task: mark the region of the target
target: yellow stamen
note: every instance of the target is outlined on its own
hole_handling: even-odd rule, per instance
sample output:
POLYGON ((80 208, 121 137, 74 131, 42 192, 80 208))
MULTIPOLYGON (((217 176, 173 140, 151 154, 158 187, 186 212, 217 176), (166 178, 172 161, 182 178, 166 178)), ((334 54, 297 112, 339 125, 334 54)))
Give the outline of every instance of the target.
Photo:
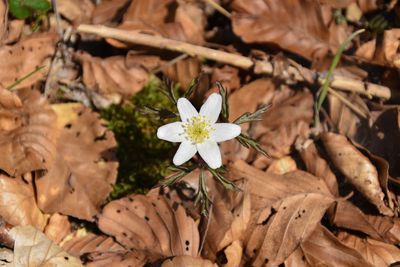
POLYGON ((184 130, 182 134, 186 136, 184 137, 189 140, 194 144, 199 144, 204 142, 210 138, 210 132, 215 130, 216 129, 212 127, 210 120, 206 120, 204 116, 199 115, 198 117, 194 116, 192 118, 188 119, 186 123, 183 124, 183 130, 184 130))

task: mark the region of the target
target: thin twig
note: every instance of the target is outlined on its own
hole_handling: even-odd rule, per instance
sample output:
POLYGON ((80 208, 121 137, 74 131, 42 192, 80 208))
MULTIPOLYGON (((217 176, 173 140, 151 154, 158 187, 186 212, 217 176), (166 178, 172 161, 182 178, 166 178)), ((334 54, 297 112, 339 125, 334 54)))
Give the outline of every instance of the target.
POLYGON ((356 106, 349 101, 344 97, 337 92, 331 88, 328 88, 328 92, 336 97, 346 105, 354 112, 360 116, 365 119, 367 119, 367 115, 363 112, 356 106))
POLYGON ((202 0, 207 3, 219 12, 225 16, 230 19, 231 18, 231 14, 225 9, 217 3, 212 0, 202 0))
MULTIPOLYGON (((229 64, 247 70, 252 70, 257 74, 273 74, 274 68, 272 63, 267 61, 256 61, 244 56, 208 48, 170 39, 129 31, 112 28, 100 25, 92 25, 82 24, 77 29, 79 32, 96 34, 104 38, 114 38, 119 40, 141 45, 185 53, 191 56, 198 56, 219 62, 229 64)), ((384 86, 352 79, 340 76, 336 76, 331 80, 330 87, 341 90, 350 91, 369 96, 372 96, 384 99, 388 99, 392 96, 389 88, 384 86)), ((300 82, 305 81, 301 72, 293 66, 289 66, 287 70, 289 76, 300 82)), ((318 75, 318 83, 322 85, 326 79, 318 75)))
POLYGON ((205 231, 201 241, 199 250, 198 255, 201 255, 202 250, 204 246, 205 241, 209 228, 209 227, 211 220, 212 215, 213 207, 214 196, 212 196, 210 204, 210 208, 209 215, 207 219, 207 223, 205 231))
POLYGON ((56 18, 58 30, 60 38, 63 38, 63 30, 61 22, 61 18, 59 13, 58 8, 57 0, 53 0, 52 3, 53 1, 53 7, 56 18))
POLYGON ((167 62, 167 63, 163 65, 158 67, 151 71, 152 74, 156 74, 158 73, 169 66, 173 65, 178 62, 182 60, 187 58, 189 56, 186 54, 182 54, 167 62))

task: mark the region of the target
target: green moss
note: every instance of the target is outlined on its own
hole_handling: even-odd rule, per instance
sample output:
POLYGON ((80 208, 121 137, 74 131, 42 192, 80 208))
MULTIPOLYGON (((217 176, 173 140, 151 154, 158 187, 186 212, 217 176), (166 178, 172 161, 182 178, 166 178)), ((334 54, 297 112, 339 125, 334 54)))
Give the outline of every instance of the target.
POLYGON ((108 126, 114 133, 118 143, 117 154, 120 163, 118 173, 117 183, 113 185, 114 190, 110 195, 109 200, 119 198, 133 192, 144 193, 150 188, 156 184, 156 182, 167 174, 166 168, 170 163, 176 148, 175 144, 159 140, 156 136, 157 128, 172 121, 160 121, 151 116, 145 116, 138 111, 136 107, 142 107, 146 105, 175 111, 176 107, 158 90, 159 83, 152 78, 149 83, 138 93, 132 99, 132 104, 127 104, 122 106, 114 105, 107 109, 101 111, 102 117, 108 122, 108 126))

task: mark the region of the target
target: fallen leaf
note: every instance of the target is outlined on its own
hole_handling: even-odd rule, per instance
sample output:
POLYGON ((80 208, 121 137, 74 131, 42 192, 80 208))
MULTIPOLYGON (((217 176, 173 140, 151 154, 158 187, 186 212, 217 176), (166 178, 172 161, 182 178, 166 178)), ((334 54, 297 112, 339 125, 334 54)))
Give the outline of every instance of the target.
POLYGON ((103 59, 99 57, 93 57, 87 53, 75 53, 75 58, 82 64, 83 74, 83 82, 88 88, 104 96, 108 96, 112 97, 113 92, 129 99, 134 94, 140 91, 144 85, 148 82, 149 76, 147 71, 139 66, 132 66, 128 68, 125 63, 125 60, 123 56, 114 56, 103 59))
POLYGON ((318 1, 310 0, 303 0, 299 1, 289 0, 281 1, 277 2, 264 0, 257 0, 250 3, 245 0, 234 0, 231 6, 233 10, 238 12, 232 14, 232 23, 234 33, 240 37, 247 43, 273 43, 288 51, 299 54, 309 59, 323 58, 330 49, 334 47, 334 44, 330 44, 328 30, 323 22, 320 7, 318 1))
POLYGON ((105 25, 112 24, 118 14, 125 6, 131 2, 130 0, 103 0, 97 5, 96 5, 92 14, 92 23, 95 24, 101 24, 105 25))
POLYGON ((117 172, 118 163, 115 157, 115 152, 116 142, 113 133, 107 129, 103 120, 99 119, 99 115, 82 106, 74 107, 77 105, 60 104, 52 106, 53 108, 64 125, 58 125, 60 132, 59 142, 57 144, 57 155, 54 164, 43 177, 36 180, 37 194, 38 204, 41 209, 49 213, 57 212, 78 218, 93 221, 95 215, 100 211, 100 205, 112 190, 111 184, 115 183, 117 172), (63 105, 67 105, 69 109, 63 108, 63 105))
POLYGON ((11 176, 18 176, 31 171, 48 169, 52 166, 56 151, 56 140, 57 134, 55 130, 54 125, 56 118, 55 114, 51 109, 46 100, 40 93, 33 88, 26 88, 7 93, 6 89, 0 89, 2 98, 0 102, 0 149, 2 152, 0 156, 0 168, 11 176))
POLYGON ((89 253, 97 253, 97 255, 101 253, 107 254, 111 254, 115 252, 123 252, 126 250, 112 238, 104 235, 99 235, 91 233, 88 233, 82 236, 74 232, 72 237, 66 242, 62 246, 63 249, 73 256, 79 258, 89 253))
POLYGON ((8 22, 8 31, 6 35, 6 37, 3 42, 5 44, 11 44, 16 42, 20 37, 22 33, 24 25, 25 25, 25 20, 24 20, 15 19, 8 22))
POLYGON ((69 255, 43 234, 43 233, 29 225, 25 226, 17 226, 11 229, 10 233, 15 240, 14 248, 14 252, 12 264, 14 266, 19 266, 23 267, 27 266, 36 267, 34 266, 49 267, 53 266, 66 267, 83 266, 79 260, 69 255))
POLYGON ((121 199, 113 201, 106 205, 99 216, 98 225, 103 232, 115 237, 118 242, 128 249, 147 249, 148 251, 167 256, 188 255, 197 256, 199 245, 199 233, 196 224, 192 218, 188 216, 181 205, 170 206, 164 196, 157 197, 140 195, 132 195, 121 199))
POLYGON ((62 16, 71 21, 74 26, 78 26, 80 24, 87 23, 91 22, 92 15, 95 7, 92 1, 88 0, 58 0, 57 4, 58 6, 58 11, 62 16))
POLYGON ((184 32, 189 42, 200 45, 204 43, 204 31, 207 21, 203 8, 196 4, 196 2, 191 2, 177 1, 178 6, 175 12, 175 17, 174 21, 182 26, 184 32))
POLYGON ((295 171, 297 168, 295 160, 291 157, 290 156, 286 156, 276 160, 273 160, 269 166, 266 171, 267 173, 280 174, 284 174, 293 171, 295 171))
POLYGON ((94 252, 88 253, 84 255, 83 260, 85 262, 85 266, 90 267, 106 267, 111 266, 115 267, 138 266, 145 266, 150 265, 158 260, 161 256, 150 252, 146 250, 135 250, 131 251, 123 250, 124 251, 100 252, 94 252))
POLYGON ((299 148, 299 153, 302 159, 305 164, 308 171, 314 175, 323 179, 324 179, 329 188, 333 196, 339 196, 338 185, 337 180, 335 175, 332 171, 326 160, 321 157, 314 142, 309 139, 299 148))
MULTIPOLYGON (((48 57, 53 56, 55 50, 55 46, 58 41, 57 33, 52 32, 48 32, 44 33, 37 33, 25 37, 15 44, 10 46, 6 45, 0 47, 0 58, 3 58, 0 62, 0 87, 6 87, 12 85, 13 83, 27 75, 44 64, 44 60, 48 57)), ((14 89, 21 88, 32 85, 42 78, 47 74, 47 70, 44 69, 37 72, 27 79, 23 81, 18 85, 14 87, 14 89)))
POLYGON ((222 266, 231 267, 238 267, 240 266, 243 252, 243 248, 241 242, 238 240, 236 240, 226 248, 224 249, 224 253, 227 260, 228 261, 224 264, 222 264, 222 266))
POLYGON ((217 264, 213 263, 207 259, 203 259, 199 257, 195 257, 186 255, 182 255, 178 256, 174 256, 176 257, 166 259, 161 265, 161 267, 166 267, 183 266, 187 266, 212 267, 217 267, 217 264))
POLYGON ((258 220, 258 224, 254 230, 246 247, 246 253, 255 257, 252 265, 259 266, 265 264, 268 266, 275 266, 284 262, 295 250, 299 246, 301 242, 307 239, 317 226, 322 218, 325 212, 334 201, 334 198, 326 195, 310 193, 300 194, 290 196, 279 201, 273 205, 274 214, 270 214, 265 217, 261 215, 258 220))
POLYGON ((163 74, 172 80, 180 83, 182 87, 182 88, 186 90, 189 86, 190 82, 199 75, 201 69, 201 65, 198 59, 196 58, 188 58, 179 61, 174 64, 169 66, 163 70, 163 74))
POLYGON ((294 266, 324 266, 328 267, 343 266, 371 266, 356 249, 347 246, 338 239, 326 228, 320 224, 318 224, 314 231, 306 240, 302 242, 298 249, 285 261, 285 266, 291 267, 294 266))
POLYGON ((344 232, 340 232, 338 238, 345 244, 353 248, 362 254, 366 260, 370 263, 371 266, 380 267, 386 267, 391 265, 400 261, 400 249, 396 246, 379 241, 369 238, 361 238, 355 235, 344 232))
POLYGON ((0 173, 0 215, 11 224, 16 226, 19 225, 32 225, 37 228, 42 230, 46 223, 46 217, 39 209, 35 201, 34 188, 33 184, 22 177, 12 178, 0 173))
POLYGON ((218 82, 227 90, 230 97, 232 96, 231 93, 232 93, 237 89, 241 88, 241 83, 239 75, 239 70, 229 65, 223 65, 223 67, 219 68, 215 67, 212 71, 211 84, 214 87, 209 91, 214 92, 219 92, 218 89, 216 82, 218 82))
POLYGON ((8 14, 8 1, 3 0, 1 1, 0 2, 0 44, 2 44, 6 34, 7 29, 8 17, 7 12, 8 14))
POLYGON ((332 133, 325 133, 321 135, 321 139, 329 156, 334 164, 349 180, 357 189, 362 194, 373 204, 376 206, 380 213, 387 215, 393 215, 393 213, 385 204, 383 200, 384 196, 378 178, 378 174, 374 165, 344 137, 344 136, 332 133))
POLYGON ((71 224, 70 224, 68 216, 62 215, 58 213, 55 213, 50 216, 44 232, 48 238, 57 244, 61 244, 60 243, 66 236, 70 234, 71 230, 71 224))

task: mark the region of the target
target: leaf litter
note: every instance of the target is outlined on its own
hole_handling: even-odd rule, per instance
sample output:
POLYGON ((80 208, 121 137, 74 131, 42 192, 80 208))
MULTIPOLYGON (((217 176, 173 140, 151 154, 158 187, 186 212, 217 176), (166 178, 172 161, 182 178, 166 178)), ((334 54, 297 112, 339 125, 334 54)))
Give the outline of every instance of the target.
MULTIPOLYGON (((292 0, 217 1, 217 9, 207 1, 164 0, 160 1, 107 0, 99 1, 52 1, 52 9, 37 21, 40 15, 34 12, 26 20, 18 20, 8 11, 10 1, 0 1, 0 148, 0 220, 1 264, 8 266, 183 266, 321 266, 390 266, 400 261, 399 178, 399 84, 397 72, 399 67, 399 33, 398 6, 396 2, 292 0), (124 186, 118 175, 122 171, 116 151, 123 151, 118 136, 107 128, 108 122, 100 117, 101 110, 130 105, 132 97, 155 80, 158 87, 165 81, 179 96, 196 76, 199 80, 191 99, 197 107, 213 92, 218 92, 217 81, 229 91, 229 116, 233 121, 245 112, 254 112, 262 106, 272 105, 260 121, 241 124, 243 133, 256 140, 271 158, 246 149, 233 140, 220 145, 227 178, 243 191, 228 191, 205 171, 205 187, 211 199, 208 217, 201 216, 201 207, 193 205, 200 188, 197 179, 199 172, 193 171, 169 187, 136 188, 118 199, 110 198, 110 193, 124 186), (348 44, 333 77, 327 99, 322 106, 319 125, 313 124, 318 85, 325 77, 334 55, 347 36, 359 29, 367 29, 348 44), (131 34, 181 41, 182 48, 128 41, 131 34), (102 25, 104 31, 84 32, 81 24, 102 25), (199 47, 209 47, 213 57, 197 53, 199 47), (123 30, 122 35, 109 36, 107 27, 123 30)), ((147 146, 150 150, 160 148, 156 142, 147 146)), ((134 183, 141 178, 127 175, 134 183)), ((165 177, 172 174, 162 170, 165 177)))

